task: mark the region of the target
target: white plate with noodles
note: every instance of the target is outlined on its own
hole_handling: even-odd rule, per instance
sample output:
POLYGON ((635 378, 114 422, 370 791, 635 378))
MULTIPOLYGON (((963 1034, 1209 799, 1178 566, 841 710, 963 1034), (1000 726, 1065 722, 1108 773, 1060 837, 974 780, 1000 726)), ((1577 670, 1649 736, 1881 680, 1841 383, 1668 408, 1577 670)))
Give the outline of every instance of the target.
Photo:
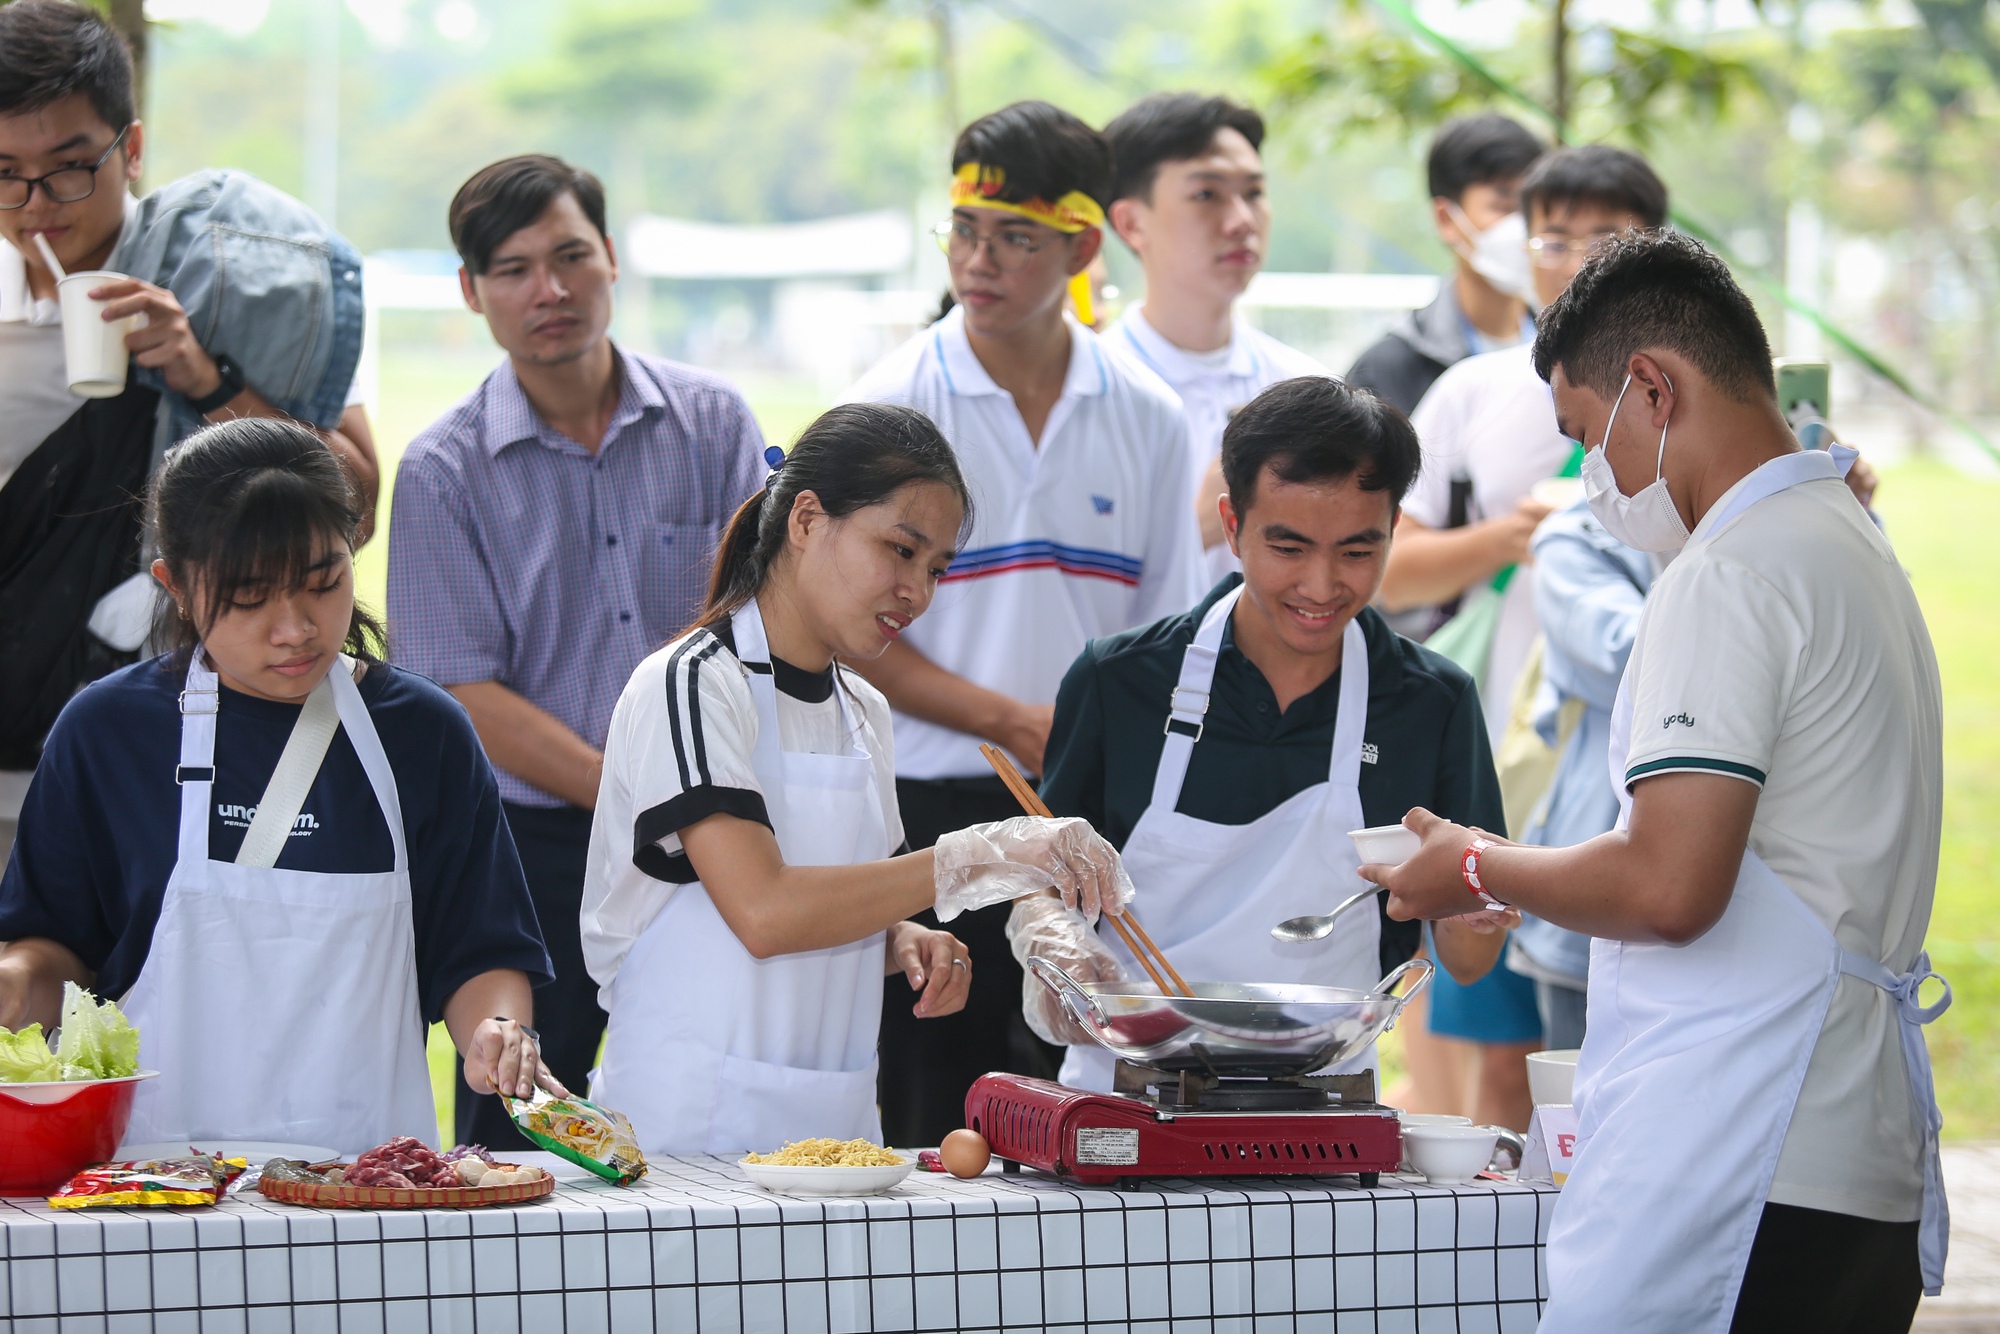
POLYGON ((789 1143, 771 1153, 748 1155, 738 1164, 751 1182, 774 1194, 798 1196, 865 1196, 885 1193, 903 1182, 915 1168, 915 1158, 860 1140, 811 1139, 789 1143))

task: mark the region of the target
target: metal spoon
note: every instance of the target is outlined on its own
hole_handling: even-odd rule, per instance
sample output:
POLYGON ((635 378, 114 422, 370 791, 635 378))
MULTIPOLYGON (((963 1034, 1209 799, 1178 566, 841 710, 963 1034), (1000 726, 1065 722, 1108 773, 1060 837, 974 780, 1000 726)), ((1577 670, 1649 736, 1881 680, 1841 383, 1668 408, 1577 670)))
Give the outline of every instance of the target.
POLYGON ((1322 938, 1330 932, 1336 919, 1356 905, 1385 890, 1386 886, 1375 884, 1350 896, 1327 914, 1321 916, 1307 915, 1289 919, 1271 928, 1271 934, 1277 941, 1288 943, 1302 943, 1322 938))

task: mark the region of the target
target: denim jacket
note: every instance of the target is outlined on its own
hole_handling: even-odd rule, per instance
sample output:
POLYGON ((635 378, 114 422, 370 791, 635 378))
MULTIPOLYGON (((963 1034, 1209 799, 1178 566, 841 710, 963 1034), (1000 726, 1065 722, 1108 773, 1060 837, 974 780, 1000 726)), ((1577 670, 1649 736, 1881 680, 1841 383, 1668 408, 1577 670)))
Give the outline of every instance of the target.
MULTIPOLYGON (((1548 796, 1521 842, 1543 846, 1571 846, 1609 831, 1618 817, 1618 800, 1608 769, 1611 712, 1654 574, 1653 558, 1622 545, 1597 523, 1583 500, 1545 519, 1533 538, 1536 608, 1545 639, 1544 679, 1534 722, 1547 744, 1557 744, 1557 713, 1566 700, 1581 700, 1584 711, 1563 752, 1548 796)), ((1510 942, 1508 964, 1514 971, 1561 985, 1582 987, 1588 970, 1589 938, 1527 915, 1510 942)))
MULTIPOLYGON (((140 199, 105 267, 170 289, 182 304, 198 342, 212 356, 229 355, 241 369, 248 384, 285 413, 323 428, 338 426, 361 352, 364 320, 361 262, 357 251, 304 204, 240 170, 204 170, 163 186, 140 199)), ((134 367, 140 381, 163 392, 155 437, 155 456, 205 424, 183 396, 167 390, 158 372, 134 367)))

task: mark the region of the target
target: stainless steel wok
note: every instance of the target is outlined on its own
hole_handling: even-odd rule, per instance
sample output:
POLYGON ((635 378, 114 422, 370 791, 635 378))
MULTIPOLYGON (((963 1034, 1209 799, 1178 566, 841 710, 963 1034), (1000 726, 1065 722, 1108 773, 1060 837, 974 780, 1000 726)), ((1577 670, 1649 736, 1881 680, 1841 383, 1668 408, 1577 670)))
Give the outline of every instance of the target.
POLYGON ((1123 1058, 1170 1071, 1192 1070, 1219 1077, 1282 1077, 1309 1074, 1351 1058, 1394 1024, 1404 1005, 1427 984, 1434 970, 1428 959, 1414 959, 1393 970, 1370 992, 1306 985, 1239 983, 1192 983, 1193 998, 1168 995, 1148 982, 1080 983, 1047 959, 1031 957, 1028 963, 1042 983, 1054 991, 1071 1017, 1104 1047, 1123 1058), (1401 997, 1390 994, 1399 981, 1414 971, 1416 979, 1401 997))

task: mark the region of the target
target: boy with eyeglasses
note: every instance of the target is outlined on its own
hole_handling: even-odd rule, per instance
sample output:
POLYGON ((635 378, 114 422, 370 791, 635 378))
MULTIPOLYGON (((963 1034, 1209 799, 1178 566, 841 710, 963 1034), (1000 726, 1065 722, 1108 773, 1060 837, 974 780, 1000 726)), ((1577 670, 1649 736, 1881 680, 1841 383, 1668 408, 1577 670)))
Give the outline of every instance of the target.
MULTIPOLYGON (((1551 507, 1532 495, 1536 483, 1561 474, 1579 452, 1558 426, 1549 390, 1532 363, 1532 343, 1468 357, 1440 375, 1411 417, 1424 451, 1424 467, 1404 503, 1380 596, 1391 611, 1448 603, 1511 568, 1479 682, 1482 709, 1496 753, 1508 724, 1515 687, 1539 631, 1529 542, 1551 507), (1463 500, 1454 505, 1454 480, 1463 500)), ((1642 158, 1623 150, 1597 145, 1553 150, 1534 166, 1520 186, 1535 288, 1544 307, 1562 295, 1591 251, 1614 235, 1663 226, 1667 213, 1667 188, 1642 158)), ((1544 1042, 1534 983, 1524 975, 1502 967, 1471 988, 1440 976, 1430 991, 1429 1032, 1478 1045, 1476 1114, 1480 1120, 1525 1126, 1531 1111, 1524 1057, 1544 1042)))
POLYGON ((366 418, 353 393, 363 322, 359 255, 305 206, 239 171, 203 171, 136 199, 146 135, 136 116, 131 60, 121 38, 92 10, 58 0, 21 0, 0 8, 0 303, 0 857, 11 843, 13 820, 50 724, 75 690, 135 658, 152 627, 153 583, 141 567, 140 500, 150 471, 165 449, 208 422, 239 416, 287 417, 311 426, 346 465, 372 514, 377 471, 366 418), (85 399, 69 388, 55 275, 42 257, 38 237, 70 274, 101 269, 128 276, 94 286, 107 320, 144 317, 125 339, 132 366, 122 395, 85 399))
MULTIPOLYGON (((1178 398, 1150 372, 1119 354, 1064 311, 1065 294, 1080 287, 1079 309, 1088 303, 1087 268, 1102 246, 1112 175, 1112 150, 1102 134, 1050 103, 1015 103, 967 126, 953 147, 952 217, 939 227, 958 304, 949 314, 873 368, 850 393, 851 400, 903 403, 929 414, 952 444, 974 493, 973 527, 929 612, 877 661, 855 665, 894 705, 898 797, 911 847, 928 846, 942 832, 1021 813, 979 752, 982 740, 1005 748, 1029 774, 1040 774, 1061 678, 1087 642, 1192 606, 1202 589, 1187 429, 1178 398)), ((1004 908, 958 918, 952 928, 976 955, 972 996, 959 1016, 915 1022, 907 989, 892 980, 884 1010, 881 1091, 884 1134, 892 1144, 932 1144, 963 1123, 963 1098, 973 1079, 994 1069, 1052 1077, 1061 1055, 1028 1032, 1019 1005, 1021 974, 1004 939, 1004 908)))

